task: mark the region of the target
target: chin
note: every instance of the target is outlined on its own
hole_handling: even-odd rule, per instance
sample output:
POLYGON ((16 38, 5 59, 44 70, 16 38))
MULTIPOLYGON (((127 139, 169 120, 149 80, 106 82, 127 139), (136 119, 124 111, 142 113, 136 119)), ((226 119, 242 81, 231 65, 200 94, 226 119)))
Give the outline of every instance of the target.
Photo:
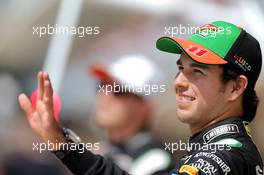
POLYGON ((194 116, 190 111, 182 110, 178 109, 177 112, 177 117, 180 121, 184 123, 189 124, 194 122, 194 116))

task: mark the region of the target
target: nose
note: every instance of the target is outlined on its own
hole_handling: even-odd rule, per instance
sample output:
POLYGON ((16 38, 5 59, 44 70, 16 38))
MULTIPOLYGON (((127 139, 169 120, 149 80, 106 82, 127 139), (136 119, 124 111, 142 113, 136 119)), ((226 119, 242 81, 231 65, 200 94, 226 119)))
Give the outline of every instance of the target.
POLYGON ((180 93, 185 91, 187 90, 189 85, 188 80, 185 75, 181 72, 179 72, 176 76, 173 84, 174 88, 176 92, 176 93, 180 93))

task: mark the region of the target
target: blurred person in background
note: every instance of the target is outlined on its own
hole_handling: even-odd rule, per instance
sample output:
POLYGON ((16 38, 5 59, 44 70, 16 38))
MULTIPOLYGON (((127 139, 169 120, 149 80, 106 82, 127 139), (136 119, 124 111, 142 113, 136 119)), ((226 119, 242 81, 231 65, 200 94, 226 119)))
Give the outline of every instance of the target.
POLYGON ((158 93, 165 91, 165 85, 160 85, 162 73, 155 64, 142 55, 124 55, 108 66, 108 68, 101 67, 100 65, 93 65, 90 70, 91 74, 97 78, 99 82, 99 88, 96 101, 96 122, 98 126, 106 130, 110 145, 104 147, 105 157, 109 158, 119 165, 122 168, 133 174, 138 174, 142 175, 147 174, 152 174, 160 172, 166 172, 172 168, 174 163, 171 155, 162 148, 162 144, 157 141, 152 135, 149 130, 149 123, 152 118, 154 110, 154 105, 151 100, 156 95, 151 93, 158 93), (155 86, 155 92, 151 88, 155 86))

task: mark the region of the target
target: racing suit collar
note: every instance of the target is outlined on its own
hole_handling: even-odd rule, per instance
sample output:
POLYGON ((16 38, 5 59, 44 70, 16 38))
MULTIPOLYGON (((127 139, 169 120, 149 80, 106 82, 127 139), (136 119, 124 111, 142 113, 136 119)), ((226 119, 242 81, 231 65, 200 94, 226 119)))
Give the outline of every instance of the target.
POLYGON ((246 137, 250 136, 250 130, 248 126, 248 121, 243 120, 244 117, 233 117, 218 122, 211 125, 199 132, 190 137, 189 142, 190 143, 195 143, 206 144, 213 143, 225 138, 236 138, 241 136, 246 137))

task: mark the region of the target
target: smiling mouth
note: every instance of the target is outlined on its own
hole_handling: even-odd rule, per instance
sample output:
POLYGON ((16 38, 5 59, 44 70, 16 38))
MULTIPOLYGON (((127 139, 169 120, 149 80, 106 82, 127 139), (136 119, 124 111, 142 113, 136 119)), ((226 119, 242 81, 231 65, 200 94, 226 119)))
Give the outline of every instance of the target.
POLYGON ((178 95, 177 100, 177 101, 184 102, 188 102, 196 100, 195 99, 195 98, 190 96, 184 95, 178 95))

